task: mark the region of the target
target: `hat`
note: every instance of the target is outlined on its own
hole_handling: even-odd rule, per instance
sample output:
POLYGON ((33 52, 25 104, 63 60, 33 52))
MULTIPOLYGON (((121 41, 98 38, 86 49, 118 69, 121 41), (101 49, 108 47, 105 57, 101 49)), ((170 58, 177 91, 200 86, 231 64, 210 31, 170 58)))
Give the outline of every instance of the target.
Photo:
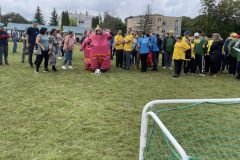
POLYGON ((236 33, 232 33, 229 35, 233 38, 237 38, 238 36, 238 34, 236 33))
POLYGON ((37 20, 34 18, 32 21, 32 23, 37 23, 37 20))
POLYGON ((102 30, 98 24, 97 27, 96 26, 95 31, 100 30, 102 30))
POLYGON ((240 34, 238 34, 236 38, 240 39, 240 34))
POLYGON ((174 31, 173 30, 169 30, 169 34, 170 33, 174 34, 174 31))
POLYGON ((199 33, 197 31, 194 35, 194 37, 199 37, 199 33))
POLYGON ((184 34, 185 35, 190 35, 190 32, 189 31, 185 31, 184 34))

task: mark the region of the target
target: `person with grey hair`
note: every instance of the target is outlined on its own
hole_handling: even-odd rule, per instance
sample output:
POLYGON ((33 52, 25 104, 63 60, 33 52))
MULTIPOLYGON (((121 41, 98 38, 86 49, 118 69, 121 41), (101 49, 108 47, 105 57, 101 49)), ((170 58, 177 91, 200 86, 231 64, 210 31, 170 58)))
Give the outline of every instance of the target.
POLYGON ((8 40, 10 36, 8 34, 4 29, 4 25, 0 23, 0 65, 4 64, 2 62, 2 58, 4 54, 5 65, 6 63, 6 65, 10 64, 8 62, 8 40))
POLYGON ((28 54, 27 41, 27 36, 26 32, 23 33, 22 42, 22 61, 20 62, 24 63, 25 61, 25 55, 28 54))
POLYGON ((213 36, 213 42, 210 49, 210 72, 213 77, 216 77, 216 74, 220 71, 221 67, 221 61, 223 45, 223 41, 219 33, 214 33, 213 36))
POLYGON ((18 29, 16 28, 14 28, 12 35, 12 39, 14 44, 13 45, 13 53, 16 54, 17 52, 17 46, 18 34, 16 30, 18 29))

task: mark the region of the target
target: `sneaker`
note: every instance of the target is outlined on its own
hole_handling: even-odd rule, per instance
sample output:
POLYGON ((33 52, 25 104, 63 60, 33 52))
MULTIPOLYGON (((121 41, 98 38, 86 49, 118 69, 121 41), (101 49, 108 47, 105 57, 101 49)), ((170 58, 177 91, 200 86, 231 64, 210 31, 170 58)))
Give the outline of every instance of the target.
POLYGON ((170 66, 170 70, 173 70, 172 66, 171 68, 170 66))
POLYGON ((163 69, 166 69, 166 67, 163 67, 163 69))
POLYGON ((73 69, 73 67, 72 66, 68 66, 68 69, 73 69))
POLYGON ((34 71, 37 75, 39 72, 40 71, 34 70, 34 71))
POLYGON ((63 57, 58 57, 59 60, 63 59, 61 58, 63 57))
POLYGON ((44 69, 43 73, 44 71, 44 73, 50 71, 48 69, 44 69))
POLYGON ((176 74, 172 76, 175 78, 177 78, 181 75, 176 74))
POLYGON ((203 74, 199 74, 199 76, 205 77, 205 75, 203 74))
POLYGON ((65 66, 60 67, 64 70, 68 69, 65 67, 67 66, 65 66))
POLYGON ((1 63, 0 63, 1 66, 3 64, 1 63))

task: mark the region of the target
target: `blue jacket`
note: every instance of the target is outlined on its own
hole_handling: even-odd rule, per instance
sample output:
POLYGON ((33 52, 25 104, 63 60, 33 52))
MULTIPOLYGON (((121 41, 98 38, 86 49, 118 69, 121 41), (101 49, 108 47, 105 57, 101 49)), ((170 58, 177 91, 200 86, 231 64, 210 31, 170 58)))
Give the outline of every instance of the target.
POLYGON ((158 46, 158 40, 156 35, 152 35, 151 38, 151 51, 155 52, 159 52, 160 50, 158 46))
POLYGON ((138 39, 138 44, 140 47, 140 54, 148 54, 150 50, 150 44, 151 46, 150 42, 150 38, 145 36, 138 39))

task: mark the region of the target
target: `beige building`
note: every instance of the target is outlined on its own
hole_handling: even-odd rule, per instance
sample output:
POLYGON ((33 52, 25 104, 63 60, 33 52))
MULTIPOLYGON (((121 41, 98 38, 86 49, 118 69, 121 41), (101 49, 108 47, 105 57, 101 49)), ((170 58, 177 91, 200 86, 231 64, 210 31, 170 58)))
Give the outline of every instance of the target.
MULTIPOLYGON (((154 14, 150 16, 150 23, 149 28, 150 32, 158 34, 166 33, 170 30, 172 30, 174 31, 176 36, 180 35, 181 33, 181 25, 182 21, 181 17, 175 17, 165 16, 157 14, 154 14)), ((128 17, 127 20, 127 28, 132 28, 132 30, 136 32, 141 31, 140 22, 143 16, 137 16, 133 17, 128 17)))

